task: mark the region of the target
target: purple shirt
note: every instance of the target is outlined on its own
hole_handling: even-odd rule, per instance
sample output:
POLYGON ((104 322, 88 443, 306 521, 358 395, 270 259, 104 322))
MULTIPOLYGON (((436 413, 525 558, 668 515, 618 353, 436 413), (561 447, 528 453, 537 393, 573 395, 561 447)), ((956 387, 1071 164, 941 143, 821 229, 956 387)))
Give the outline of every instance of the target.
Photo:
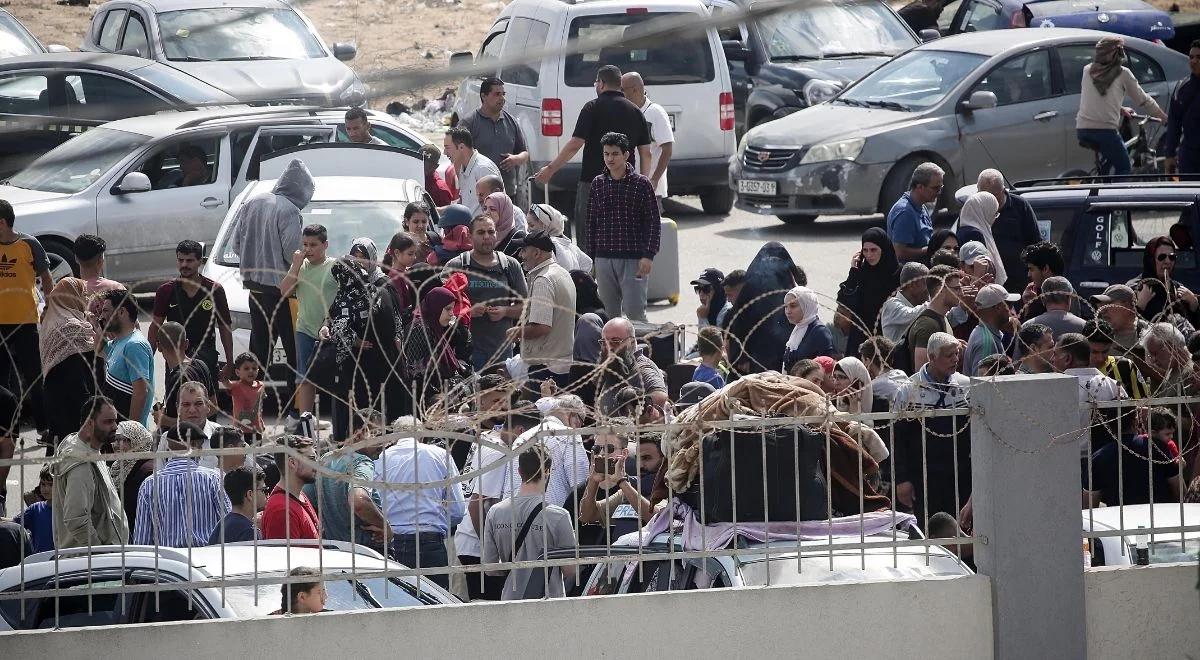
POLYGON ((588 224, 589 242, 596 257, 627 259, 653 258, 659 250, 661 223, 655 190, 649 178, 629 169, 623 179, 613 179, 607 169, 592 180, 588 205, 588 224))

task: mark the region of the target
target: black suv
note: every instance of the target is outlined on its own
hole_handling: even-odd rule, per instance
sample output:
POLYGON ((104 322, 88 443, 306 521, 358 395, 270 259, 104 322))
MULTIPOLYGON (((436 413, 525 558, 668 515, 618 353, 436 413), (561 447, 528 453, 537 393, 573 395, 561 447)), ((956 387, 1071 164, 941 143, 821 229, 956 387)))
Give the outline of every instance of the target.
MULTIPOLYGON (((731 72, 738 136, 759 124, 788 115, 798 110, 830 99, 850 83, 856 81, 897 54, 917 45, 921 40, 890 7, 880 0, 819 0, 815 3, 801 3, 794 9, 760 12, 766 3, 755 0, 707 0, 713 14, 755 12, 753 17, 736 25, 720 28, 719 32, 731 72)), ((937 30, 930 30, 921 37, 937 38, 937 30)))
POLYGON ((1200 275, 1194 238, 1200 235, 1200 176, 1183 181, 1163 180, 1161 176, 1106 177, 1082 183, 1059 179, 1017 182, 1013 189, 1032 205, 1040 222, 1049 222, 1051 236, 1061 235, 1060 245, 1066 264, 1066 277, 1074 283, 1079 294, 1084 297, 1101 293, 1108 285, 1123 283, 1139 278, 1142 274, 1144 246, 1154 237, 1168 235, 1176 239, 1179 257, 1172 277, 1192 290, 1200 290, 1200 275))

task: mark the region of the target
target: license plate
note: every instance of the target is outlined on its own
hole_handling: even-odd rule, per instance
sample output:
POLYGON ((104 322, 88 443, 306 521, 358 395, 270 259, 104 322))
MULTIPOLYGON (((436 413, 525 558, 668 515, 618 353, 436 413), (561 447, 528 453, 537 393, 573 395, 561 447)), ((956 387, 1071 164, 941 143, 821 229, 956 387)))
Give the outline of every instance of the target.
POLYGON ((738 192, 744 194, 750 194, 774 196, 777 191, 777 182, 768 180, 751 180, 743 179, 738 181, 738 192))
POLYGON ((288 364, 287 356, 286 352, 282 346, 277 345, 272 352, 272 364, 288 364))

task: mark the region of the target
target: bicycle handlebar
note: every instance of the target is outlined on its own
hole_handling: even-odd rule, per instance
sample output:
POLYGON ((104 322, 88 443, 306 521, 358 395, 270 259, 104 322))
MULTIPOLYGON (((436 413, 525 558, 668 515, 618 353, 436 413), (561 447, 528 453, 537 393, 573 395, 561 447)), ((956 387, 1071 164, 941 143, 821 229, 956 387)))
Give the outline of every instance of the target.
POLYGON ((1149 121, 1160 123, 1164 121, 1153 116, 1135 113, 1131 113, 1127 118, 1134 120, 1139 120, 1138 125, 1143 125, 1149 121))

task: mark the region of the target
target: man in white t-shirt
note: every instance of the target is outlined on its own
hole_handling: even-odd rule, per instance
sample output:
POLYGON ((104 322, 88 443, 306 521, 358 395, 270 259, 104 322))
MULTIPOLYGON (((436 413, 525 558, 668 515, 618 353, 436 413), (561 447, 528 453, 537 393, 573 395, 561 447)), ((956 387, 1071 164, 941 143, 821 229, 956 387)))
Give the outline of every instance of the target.
POLYGON ((482 214, 483 210, 475 192, 480 179, 489 175, 500 176, 499 168, 489 159, 474 149, 473 137, 466 128, 456 127, 448 130, 445 135, 444 142, 445 153, 455 168, 457 179, 457 186, 460 193, 460 203, 469 209, 473 217, 482 214))
POLYGON ((638 72, 624 73, 621 79, 621 90, 628 100, 640 108, 650 128, 652 142, 651 147, 652 160, 649 175, 661 208, 661 200, 667 196, 667 166, 672 157, 674 137, 669 115, 661 105, 653 102, 646 95, 644 82, 638 72))

